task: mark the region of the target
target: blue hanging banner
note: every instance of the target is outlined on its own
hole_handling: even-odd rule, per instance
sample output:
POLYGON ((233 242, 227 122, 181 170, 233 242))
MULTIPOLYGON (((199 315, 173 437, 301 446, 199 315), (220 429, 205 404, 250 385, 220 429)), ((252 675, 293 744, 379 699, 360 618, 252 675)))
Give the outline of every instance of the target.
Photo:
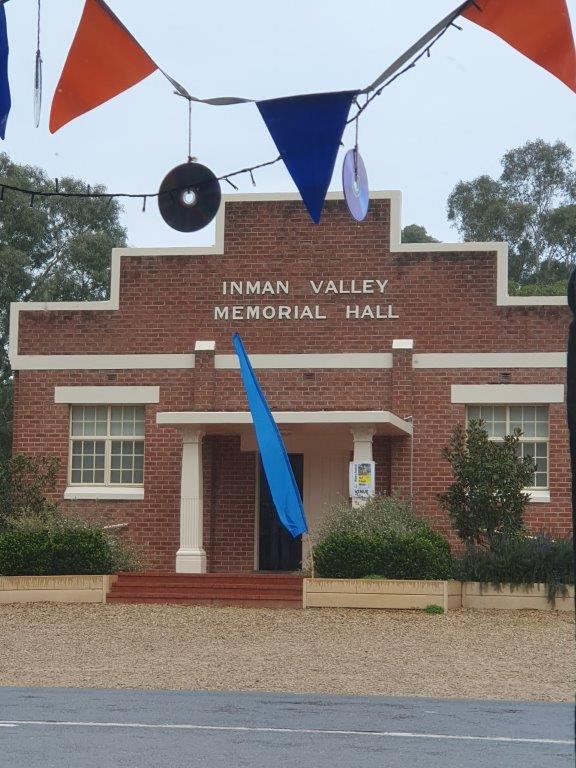
POLYGON ((327 191, 331 180, 338 151, 352 101, 358 91, 340 92, 315 94, 274 99, 257 102, 258 108, 289 172, 300 193, 313 221, 319 223, 327 191))
POLYGON ((239 361, 242 379, 249 408, 251 413, 263 467, 278 516, 282 524, 294 538, 307 532, 308 528, 300 495, 292 469, 282 438, 248 357, 239 334, 234 333, 233 342, 239 361))
POLYGON ((7 27, 4 3, 0 4, 0 137, 4 140, 7 121, 11 106, 11 100, 8 76, 8 57, 9 49, 7 33, 7 27))

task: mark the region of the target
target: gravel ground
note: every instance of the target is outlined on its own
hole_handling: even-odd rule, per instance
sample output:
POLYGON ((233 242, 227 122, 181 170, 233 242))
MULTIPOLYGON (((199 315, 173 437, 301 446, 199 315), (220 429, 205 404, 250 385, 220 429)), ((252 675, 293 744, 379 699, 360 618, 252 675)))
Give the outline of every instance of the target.
POLYGON ((458 611, 438 616, 412 611, 249 609, 205 606, 18 604, 0 606, 0 686, 50 686, 172 689, 247 690, 343 694, 568 701, 574 698, 574 621, 572 615, 526 611, 458 611))

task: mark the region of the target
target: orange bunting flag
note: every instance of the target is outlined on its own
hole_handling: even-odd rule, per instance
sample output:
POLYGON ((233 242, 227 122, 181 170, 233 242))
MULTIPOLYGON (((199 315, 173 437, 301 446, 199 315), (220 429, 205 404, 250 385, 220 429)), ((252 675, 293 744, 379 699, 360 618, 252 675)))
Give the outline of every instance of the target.
POLYGON ((70 121, 102 104, 136 84, 159 68, 114 14, 103 0, 86 0, 83 13, 53 98, 50 117, 49 130, 53 133, 70 121))
POLYGON ((504 40, 517 50, 558 78, 576 92, 576 55, 570 19, 565 0, 476 0, 462 12, 462 16, 492 32, 504 40))

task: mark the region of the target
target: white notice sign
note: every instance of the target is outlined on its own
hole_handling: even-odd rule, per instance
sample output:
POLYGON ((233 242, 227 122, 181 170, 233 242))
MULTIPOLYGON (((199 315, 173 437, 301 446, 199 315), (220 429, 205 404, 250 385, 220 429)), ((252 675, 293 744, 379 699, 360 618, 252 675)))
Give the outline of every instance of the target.
POLYGON ((367 499, 375 494, 375 461, 361 461, 359 462, 350 462, 349 487, 350 498, 362 498, 367 499))

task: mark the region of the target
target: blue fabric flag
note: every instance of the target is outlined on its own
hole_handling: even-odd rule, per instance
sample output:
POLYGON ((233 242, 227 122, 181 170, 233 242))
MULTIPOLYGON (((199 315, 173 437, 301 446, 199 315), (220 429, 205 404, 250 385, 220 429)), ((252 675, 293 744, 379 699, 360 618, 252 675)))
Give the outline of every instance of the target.
POLYGON ((272 497, 279 519, 283 525, 294 538, 307 532, 308 528, 300 495, 292 469, 282 438, 248 357, 239 334, 234 333, 233 342, 239 360, 241 374, 246 396, 251 413, 262 462, 272 497))
POLYGON ((0 138, 5 139, 6 125, 11 106, 11 100, 8 76, 8 56, 9 50, 6 19, 4 3, 0 4, 0 138))
POLYGON ((315 94, 259 101, 257 106, 288 170, 314 222, 319 223, 326 195, 332 176, 335 162, 352 101, 357 93, 355 90, 342 92, 315 94))

